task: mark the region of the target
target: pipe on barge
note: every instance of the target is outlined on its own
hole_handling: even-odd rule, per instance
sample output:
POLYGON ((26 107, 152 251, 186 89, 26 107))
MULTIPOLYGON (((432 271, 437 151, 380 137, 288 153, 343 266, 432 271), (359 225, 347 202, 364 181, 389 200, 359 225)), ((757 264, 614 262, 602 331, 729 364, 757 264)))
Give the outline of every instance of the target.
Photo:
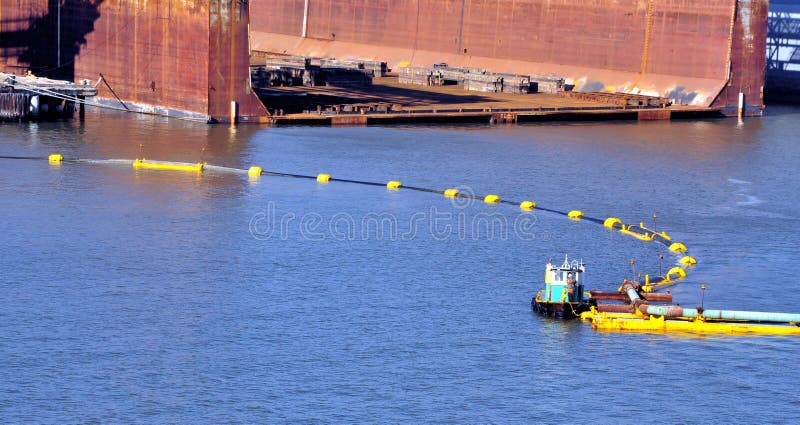
MULTIPOLYGON (((629 295, 624 293, 616 293, 596 291, 590 291, 591 298, 599 300, 617 301, 628 302, 630 301, 629 295)), ((671 293, 645 293, 644 297, 646 301, 655 302, 673 302, 673 297, 671 293)))
POLYGON ((743 311, 727 310, 701 310, 694 308, 683 308, 679 306, 653 306, 649 305, 640 307, 640 311, 649 315, 673 318, 683 317, 684 318, 697 318, 701 317, 706 320, 729 321, 768 322, 773 323, 800 323, 800 314, 768 312, 743 311))

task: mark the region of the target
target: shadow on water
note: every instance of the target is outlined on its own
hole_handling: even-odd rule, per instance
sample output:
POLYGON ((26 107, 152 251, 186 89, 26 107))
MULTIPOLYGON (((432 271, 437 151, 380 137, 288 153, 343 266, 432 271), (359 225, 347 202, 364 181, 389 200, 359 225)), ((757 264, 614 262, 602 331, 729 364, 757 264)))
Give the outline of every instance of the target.
POLYGON ((41 16, 34 16, 35 11, 26 15, 24 5, 20 4, 15 12, 11 6, 3 9, 4 18, 0 23, 0 56, 7 58, 15 58, 18 65, 17 73, 22 73, 29 69, 34 75, 73 81, 75 74, 75 59, 80 51, 81 46, 86 44, 86 35, 94 30, 94 22, 100 17, 99 8, 103 0, 48 0, 46 13, 41 16), (18 15, 15 19, 13 13, 18 15))

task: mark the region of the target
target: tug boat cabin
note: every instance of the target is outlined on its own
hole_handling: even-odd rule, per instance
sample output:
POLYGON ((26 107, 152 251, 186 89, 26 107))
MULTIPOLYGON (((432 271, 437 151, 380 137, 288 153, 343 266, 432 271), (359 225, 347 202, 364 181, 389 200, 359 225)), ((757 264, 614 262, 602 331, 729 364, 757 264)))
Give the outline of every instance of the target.
POLYGON ((537 295, 532 300, 532 310, 544 316, 566 319, 576 318, 583 312, 588 311, 591 306, 590 300, 584 297, 584 286, 583 282, 585 267, 582 261, 570 260, 565 256, 564 264, 555 267, 550 260, 546 265, 544 289, 538 291, 537 295))

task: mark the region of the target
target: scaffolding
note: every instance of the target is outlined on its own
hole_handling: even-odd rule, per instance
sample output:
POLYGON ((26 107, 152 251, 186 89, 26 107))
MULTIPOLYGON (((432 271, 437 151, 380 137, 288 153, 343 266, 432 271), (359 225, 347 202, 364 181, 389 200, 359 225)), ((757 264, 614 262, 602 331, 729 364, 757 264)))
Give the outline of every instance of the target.
POLYGON ((768 72, 796 72, 800 80, 800 5, 787 2, 771 1, 768 22, 767 55, 767 66, 768 72))

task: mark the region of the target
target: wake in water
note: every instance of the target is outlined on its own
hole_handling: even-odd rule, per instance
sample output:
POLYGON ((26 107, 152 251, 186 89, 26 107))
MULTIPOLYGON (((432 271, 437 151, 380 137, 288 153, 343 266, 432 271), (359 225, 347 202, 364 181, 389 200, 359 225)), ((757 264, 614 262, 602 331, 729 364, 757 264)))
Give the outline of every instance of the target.
POLYGON ((745 207, 758 205, 763 203, 764 201, 756 196, 751 194, 750 190, 752 186, 752 182, 733 178, 727 178, 728 182, 739 187, 734 191, 734 195, 743 200, 735 202, 735 206, 740 207, 745 207))

